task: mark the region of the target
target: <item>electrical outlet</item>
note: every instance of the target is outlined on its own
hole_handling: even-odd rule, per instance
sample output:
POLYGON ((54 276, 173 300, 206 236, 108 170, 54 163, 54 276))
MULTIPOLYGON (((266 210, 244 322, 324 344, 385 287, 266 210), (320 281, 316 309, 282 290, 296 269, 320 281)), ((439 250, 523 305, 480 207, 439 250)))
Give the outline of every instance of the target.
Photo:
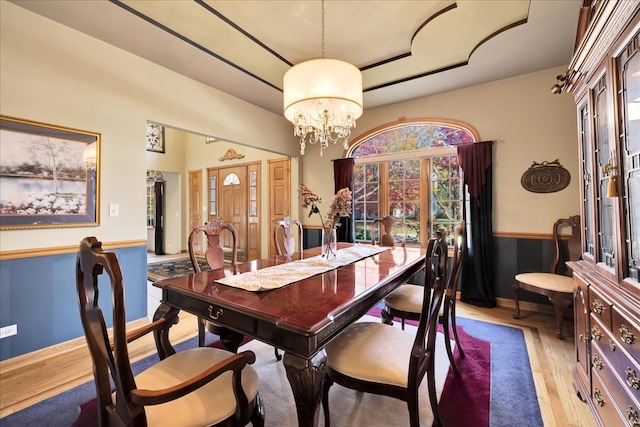
POLYGON ((5 327, 0 328, 0 339, 8 337, 15 335, 17 335, 17 324, 13 324, 5 327))

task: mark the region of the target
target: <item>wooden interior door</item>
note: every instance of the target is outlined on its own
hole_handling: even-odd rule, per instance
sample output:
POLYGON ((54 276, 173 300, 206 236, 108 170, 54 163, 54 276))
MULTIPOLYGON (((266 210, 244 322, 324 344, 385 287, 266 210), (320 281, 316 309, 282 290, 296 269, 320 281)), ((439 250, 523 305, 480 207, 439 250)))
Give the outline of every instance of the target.
MULTIPOLYGON (((291 198, 290 191, 290 158, 272 160, 268 160, 269 168, 268 182, 269 188, 269 207, 270 229, 272 232, 276 223, 285 217, 290 215, 291 198)), ((270 256, 276 256, 275 242, 270 238, 269 252, 270 256)))
MULTIPOLYGON (((218 209, 222 221, 226 223, 230 223, 235 227, 237 234, 238 262, 246 260, 247 254, 247 166, 238 166, 237 167, 221 168, 219 170, 220 186, 219 184, 220 205, 218 209)), ((221 237, 221 245, 225 247, 232 247, 231 234, 222 232, 221 237)))
MULTIPOLYGON (((189 230, 187 235, 197 226, 202 225, 204 222, 202 218, 202 171, 200 170, 188 171, 188 184, 189 188, 188 203, 189 230)), ((203 242, 198 240, 194 245, 196 252, 201 254, 204 253, 203 242)))

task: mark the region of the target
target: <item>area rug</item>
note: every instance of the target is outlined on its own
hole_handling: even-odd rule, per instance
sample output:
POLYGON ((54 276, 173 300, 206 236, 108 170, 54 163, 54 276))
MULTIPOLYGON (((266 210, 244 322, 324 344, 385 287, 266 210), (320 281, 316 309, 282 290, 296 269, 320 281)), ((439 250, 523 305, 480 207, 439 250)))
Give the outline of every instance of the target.
MULTIPOLYGON (((194 271, 190 258, 187 257, 174 260, 148 264, 147 269, 147 274, 148 280, 153 282, 165 279, 179 276, 193 273, 194 271)), ((210 269, 204 258, 198 258, 198 262, 202 271, 208 270, 210 269)))
MULTIPOLYGON (((543 426, 523 335, 520 329, 466 319, 458 317, 458 328, 465 357, 460 357, 456 350, 456 359, 462 375, 457 378, 450 368, 440 333, 438 357, 436 363, 437 376, 436 381, 440 396, 439 406, 444 425, 448 427, 500 427, 525 425, 531 427, 543 426)), ((17 427, 41 425, 86 427, 95 425, 95 389, 92 381, 1 419, 0 425, 17 427)), ((339 427, 363 426, 399 426, 408 425, 406 404, 391 398, 360 393, 335 385, 331 388, 330 403, 332 425, 339 427)), ((255 366, 260 376, 262 394, 266 410, 266 426, 292 427, 297 425, 293 398, 282 363, 276 361, 271 346, 252 340, 242 346, 240 350, 249 349, 257 354, 255 366)), ((420 409, 421 426, 431 426, 432 418, 425 386, 420 388, 420 398, 424 403, 420 409)), ((134 364, 134 371, 139 372, 157 361, 155 354, 134 364)), ((379 322, 379 310, 373 309, 363 320, 379 322)), ((194 338, 175 346, 178 351, 197 344, 194 338)), ((220 346, 215 336, 208 334, 208 345, 220 346)), ((324 425, 323 415, 320 414, 320 425, 324 425)))

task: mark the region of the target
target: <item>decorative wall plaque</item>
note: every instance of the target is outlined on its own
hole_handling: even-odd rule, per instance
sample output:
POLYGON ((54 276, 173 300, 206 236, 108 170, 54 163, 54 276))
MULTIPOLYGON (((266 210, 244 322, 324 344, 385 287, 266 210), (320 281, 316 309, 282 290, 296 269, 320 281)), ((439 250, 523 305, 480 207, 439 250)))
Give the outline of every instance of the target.
POLYGON ((241 159, 245 157, 243 154, 240 154, 235 151, 236 150, 229 148, 226 153, 218 159, 220 161, 237 159, 241 159))
POLYGON ((560 191, 569 185, 571 177, 569 172, 560 164, 558 159, 552 162, 543 161, 542 163, 533 162, 532 166, 522 175, 521 180, 522 187, 531 192, 538 193, 548 193, 560 191))

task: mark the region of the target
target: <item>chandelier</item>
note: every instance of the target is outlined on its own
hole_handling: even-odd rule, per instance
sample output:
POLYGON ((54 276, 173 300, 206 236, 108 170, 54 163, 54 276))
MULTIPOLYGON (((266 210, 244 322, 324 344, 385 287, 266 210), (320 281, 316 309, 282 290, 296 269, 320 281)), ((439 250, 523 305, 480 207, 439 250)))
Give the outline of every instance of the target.
POLYGON ((294 124, 294 135, 300 138, 301 155, 305 154, 306 144, 320 144, 320 156, 329 143, 342 143, 346 151, 351 131, 356 125, 356 119, 360 117, 363 111, 362 92, 362 76, 360 70, 352 64, 334 59, 325 59, 324 24, 324 0, 322 4, 322 58, 306 61, 294 66, 285 73, 283 81, 284 103, 284 116, 294 124))

